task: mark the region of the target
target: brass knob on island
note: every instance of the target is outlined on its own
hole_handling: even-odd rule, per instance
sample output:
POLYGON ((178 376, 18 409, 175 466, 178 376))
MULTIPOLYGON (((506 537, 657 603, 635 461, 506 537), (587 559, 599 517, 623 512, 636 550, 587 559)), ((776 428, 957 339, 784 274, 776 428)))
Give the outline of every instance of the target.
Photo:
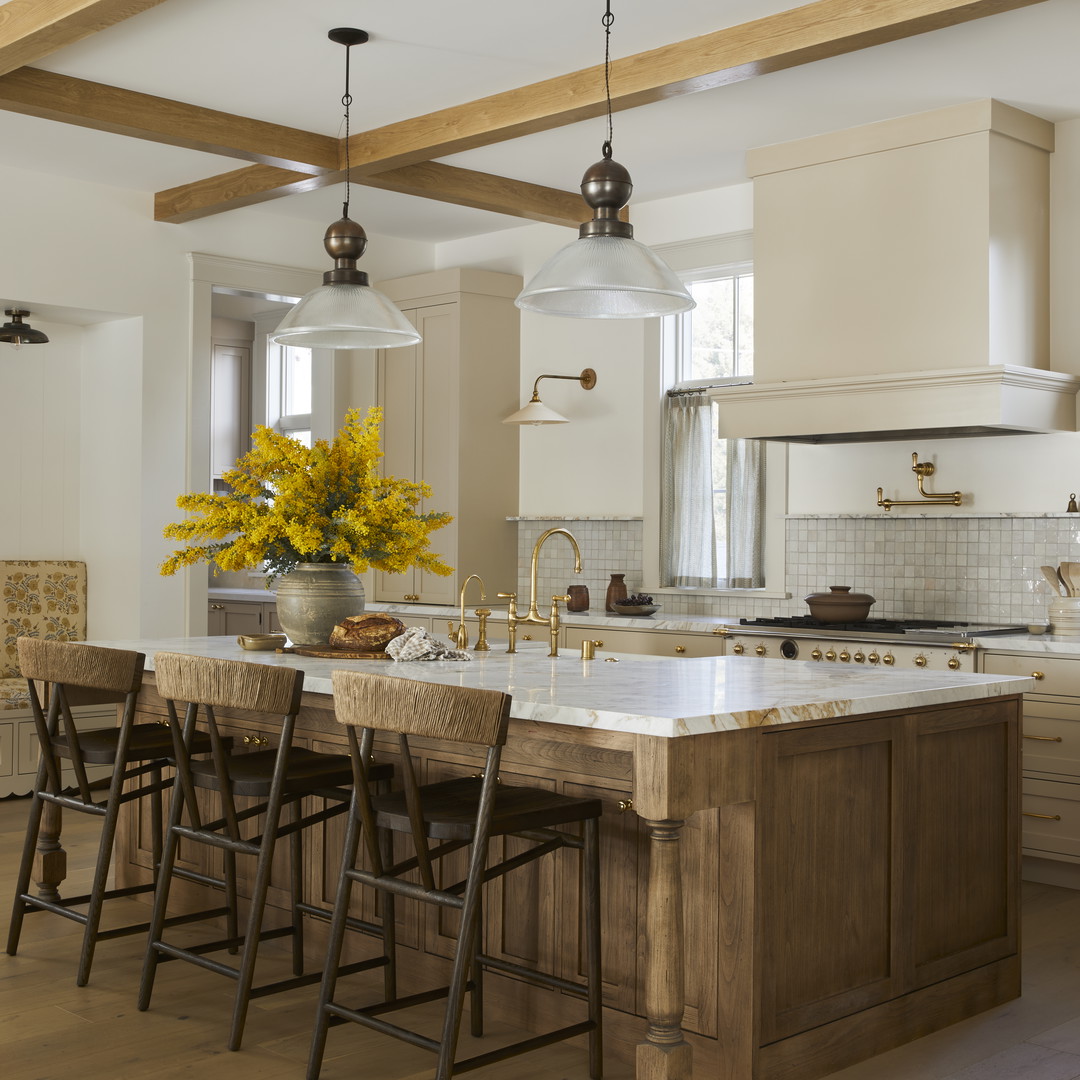
POLYGON ((632 798, 628 799, 622 799, 617 802, 617 808, 620 813, 625 813, 634 809, 634 804, 632 798))

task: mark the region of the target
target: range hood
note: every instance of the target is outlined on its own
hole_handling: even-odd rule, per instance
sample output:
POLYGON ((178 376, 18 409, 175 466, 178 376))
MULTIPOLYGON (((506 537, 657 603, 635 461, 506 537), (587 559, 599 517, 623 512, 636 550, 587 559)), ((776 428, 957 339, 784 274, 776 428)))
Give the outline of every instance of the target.
POLYGON ((1021 111, 990 99, 749 152, 747 164, 754 181, 755 371, 753 384, 727 387, 718 397, 722 436, 810 442, 833 442, 1076 431, 1079 376, 1049 370, 1049 156, 1053 148, 1053 125, 1021 111))

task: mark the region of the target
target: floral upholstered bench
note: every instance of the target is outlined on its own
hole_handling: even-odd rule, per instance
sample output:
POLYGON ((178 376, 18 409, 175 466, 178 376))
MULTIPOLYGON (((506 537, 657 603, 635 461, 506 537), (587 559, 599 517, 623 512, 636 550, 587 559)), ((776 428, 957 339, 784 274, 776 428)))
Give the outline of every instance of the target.
POLYGON ((3 634, 0 646, 0 710, 26 710, 28 706, 28 691, 17 664, 16 638, 26 636, 65 641, 83 640, 86 636, 86 565, 78 561, 36 561, 0 560, 0 624, 3 634))

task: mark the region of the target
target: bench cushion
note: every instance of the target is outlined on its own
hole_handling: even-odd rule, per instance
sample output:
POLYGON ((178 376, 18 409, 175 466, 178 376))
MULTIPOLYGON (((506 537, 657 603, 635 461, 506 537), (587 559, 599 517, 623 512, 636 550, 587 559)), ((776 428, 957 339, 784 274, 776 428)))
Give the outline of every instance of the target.
POLYGON ((12 679, 21 684, 22 703, 17 706, 0 704, 0 708, 25 708, 25 685, 18 674, 16 638, 24 635, 62 641, 84 640, 86 635, 86 565, 80 561, 54 560, 0 560, 0 682, 0 701, 6 701, 15 690, 6 684, 12 679))

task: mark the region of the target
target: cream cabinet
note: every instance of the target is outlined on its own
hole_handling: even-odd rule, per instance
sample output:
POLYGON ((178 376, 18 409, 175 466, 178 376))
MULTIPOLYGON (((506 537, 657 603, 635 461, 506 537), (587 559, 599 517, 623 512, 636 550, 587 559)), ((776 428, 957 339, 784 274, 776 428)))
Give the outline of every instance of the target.
POLYGON ((432 534, 431 548, 456 570, 449 578, 415 570, 400 574, 374 574, 373 601, 457 604, 460 585, 472 572, 481 575, 489 594, 514 588, 517 580, 516 530, 506 519, 518 510, 518 429, 501 421, 519 407, 519 317, 513 302, 522 285, 517 276, 460 268, 380 283, 380 288, 398 305, 423 336, 418 346, 381 351, 377 363, 377 402, 383 409, 384 473, 429 484, 433 493, 422 509, 452 513, 454 522, 432 534))
POLYGON ((1080 889, 1080 658, 988 652, 984 655, 983 670, 989 673, 1030 676, 1037 680, 1037 690, 1025 695, 1022 739, 1023 769, 1021 818, 1024 854, 1041 860, 1078 864, 1061 873, 1040 872, 1037 864, 1025 868, 1025 876, 1080 889))
POLYGON ((218 600, 211 598, 208 603, 208 634, 213 636, 270 633, 280 632, 280 626, 277 619, 276 608, 274 602, 252 601, 218 600))
POLYGON ((692 658, 724 655, 725 637, 708 633, 681 632, 658 630, 638 630, 602 627, 566 626, 564 642, 568 650, 580 649, 582 641, 592 639, 597 654, 615 652, 692 658))

